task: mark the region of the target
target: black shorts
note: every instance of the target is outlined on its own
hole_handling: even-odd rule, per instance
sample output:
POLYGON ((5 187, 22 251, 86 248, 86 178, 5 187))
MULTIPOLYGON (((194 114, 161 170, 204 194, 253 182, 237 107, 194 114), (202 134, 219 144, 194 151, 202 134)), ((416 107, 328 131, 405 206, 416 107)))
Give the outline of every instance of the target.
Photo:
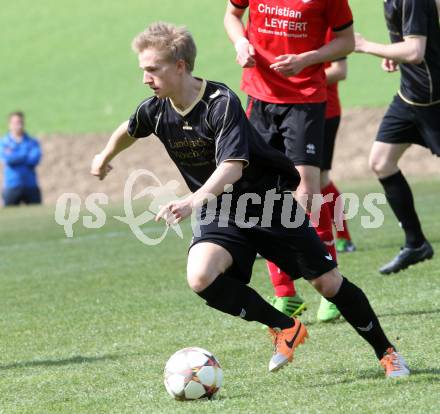
MULTIPOLYGON (((281 219, 282 201, 275 203, 270 226, 261 226, 261 219, 258 225, 248 228, 242 228, 238 226, 233 214, 227 219, 227 226, 219 226, 219 215, 209 224, 200 226, 200 234, 193 237, 190 248, 199 242, 210 242, 221 246, 229 252, 234 260, 232 266, 227 270, 226 274, 247 284, 251 278, 253 265, 257 253, 275 264, 294 279, 303 278, 310 280, 314 279, 335 268, 337 265, 318 236, 314 228, 310 226, 307 214, 301 225, 295 228, 285 227, 281 219)), ((247 211, 249 217, 262 217, 262 208, 251 206, 247 211)), ((297 204, 290 193, 286 193, 282 196, 292 198, 292 207, 291 211, 296 212, 297 204)), ((294 222, 294 214, 291 214, 291 222, 294 222)))
POLYGON ((2 194, 5 207, 6 206, 16 206, 22 203, 29 204, 41 204, 41 193, 39 187, 15 187, 13 188, 5 188, 2 194))
POLYGON ((392 144, 417 144, 429 148, 433 154, 440 156, 440 104, 436 104, 431 106, 418 106, 409 104, 402 99, 399 95, 396 95, 388 109, 381 123, 377 136, 376 141, 392 144))
POLYGON ((340 123, 340 116, 325 119, 324 142, 322 158, 321 170, 331 170, 335 144, 337 133, 340 123))
POLYGON ((324 133, 325 113, 326 103, 282 104, 277 104, 264 102, 249 96, 247 109, 246 113, 251 123, 262 137, 272 146, 282 151, 292 160, 295 165, 308 165, 320 167, 324 142, 324 133))

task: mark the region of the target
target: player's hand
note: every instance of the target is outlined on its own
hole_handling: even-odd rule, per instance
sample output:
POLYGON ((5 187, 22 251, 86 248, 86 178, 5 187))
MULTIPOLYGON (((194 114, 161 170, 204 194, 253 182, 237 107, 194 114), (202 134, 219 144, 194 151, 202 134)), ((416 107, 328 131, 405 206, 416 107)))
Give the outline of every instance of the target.
POLYGON ((397 62, 391 59, 384 58, 382 61, 382 65, 381 66, 384 71, 390 73, 395 72, 399 70, 399 66, 397 62))
POLYGON ((254 57, 255 55, 255 50, 252 44, 244 37, 241 37, 235 44, 235 48, 237 53, 236 60, 239 65, 244 68, 250 68, 255 66, 256 62, 254 57))
POLYGON ((155 221, 157 222, 162 219, 166 221, 167 225, 174 225, 179 223, 183 220, 191 215, 193 209, 192 198, 188 196, 186 199, 173 201, 169 203, 162 207, 156 216, 155 221))
POLYGON ((367 53, 366 46, 367 48, 368 41, 359 33, 355 33, 355 47, 354 51, 358 53, 367 53))
POLYGON ((92 175, 96 176, 101 180, 103 180, 106 176, 112 169, 112 166, 105 161, 105 157, 101 154, 97 154, 93 159, 90 172, 92 175))
POLYGON ((277 72, 286 77, 290 77, 296 75, 301 72, 304 68, 308 66, 307 62, 305 60, 302 55, 289 54, 287 55, 281 55, 275 58, 277 62, 270 65, 270 68, 277 72))

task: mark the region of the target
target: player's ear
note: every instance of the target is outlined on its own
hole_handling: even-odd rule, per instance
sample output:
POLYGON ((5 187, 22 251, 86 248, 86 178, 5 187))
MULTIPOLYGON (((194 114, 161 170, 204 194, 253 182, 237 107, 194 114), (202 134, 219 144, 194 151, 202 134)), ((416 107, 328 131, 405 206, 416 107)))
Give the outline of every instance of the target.
POLYGON ((178 69, 179 74, 182 74, 186 72, 187 70, 187 66, 186 62, 182 59, 178 59, 176 63, 177 71, 178 69))

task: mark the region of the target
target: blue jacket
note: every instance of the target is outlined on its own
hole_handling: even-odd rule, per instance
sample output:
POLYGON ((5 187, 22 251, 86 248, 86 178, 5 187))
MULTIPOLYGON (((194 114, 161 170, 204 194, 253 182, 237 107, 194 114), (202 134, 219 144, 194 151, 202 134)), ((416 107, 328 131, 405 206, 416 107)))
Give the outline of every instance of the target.
POLYGON ((18 143, 8 134, 0 140, 0 159, 4 164, 4 177, 3 182, 4 188, 29 187, 37 187, 38 185, 35 169, 41 158, 41 150, 38 141, 32 138, 25 133, 22 142, 18 143))

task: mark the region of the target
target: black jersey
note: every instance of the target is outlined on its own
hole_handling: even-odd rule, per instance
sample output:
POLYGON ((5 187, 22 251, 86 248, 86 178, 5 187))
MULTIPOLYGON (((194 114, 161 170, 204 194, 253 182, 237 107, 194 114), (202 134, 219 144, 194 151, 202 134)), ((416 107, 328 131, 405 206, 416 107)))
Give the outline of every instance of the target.
POLYGON ((387 24, 392 42, 402 42, 404 37, 418 35, 427 37, 426 53, 423 62, 419 64, 400 64, 401 77, 400 96, 408 103, 417 105, 428 105, 440 103, 440 28, 438 11, 435 0, 385 0, 384 5, 387 24))
POLYGON ((222 162, 230 160, 242 160, 247 166, 243 171, 243 176, 234 186, 234 193, 254 192, 259 194, 273 188, 280 190, 295 190, 300 180, 298 172, 284 154, 268 145, 252 126, 247 119, 238 97, 226 86, 220 83, 203 80, 202 88, 198 97, 192 105, 184 111, 178 110, 169 98, 163 99, 152 97, 142 102, 130 119, 128 132, 132 137, 139 138, 155 134, 162 142, 171 158, 178 168, 191 191, 195 191, 201 187, 222 162))

